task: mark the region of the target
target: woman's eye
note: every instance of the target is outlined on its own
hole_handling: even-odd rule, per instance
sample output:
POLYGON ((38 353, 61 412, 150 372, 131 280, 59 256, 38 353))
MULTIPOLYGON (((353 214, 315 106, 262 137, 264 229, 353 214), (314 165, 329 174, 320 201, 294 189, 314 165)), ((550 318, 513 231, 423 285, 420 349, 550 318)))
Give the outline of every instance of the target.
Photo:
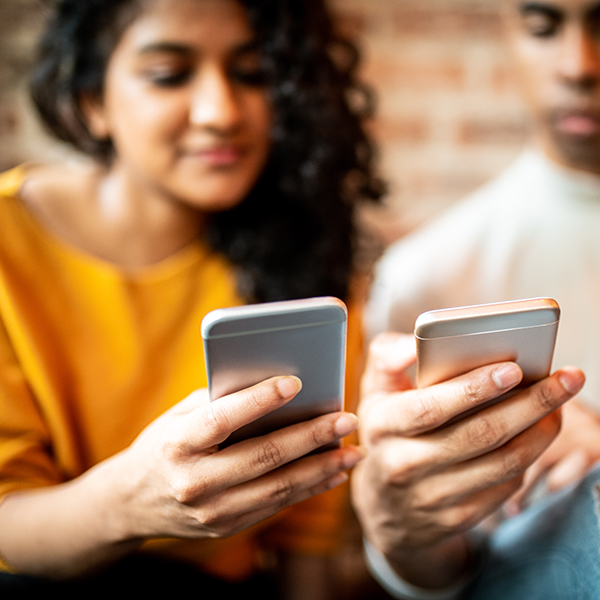
POLYGON ((239 68, 230 70, 230 78, 234 81, 250 87, 261 87, 266 85, 266 75, 263 70, 256 68, 248 69, 239 68))
POLYGON ((526 15, 524 19, 524 23, 527 30, 532 36, 544 38, 554 36, 560 27, 560 20, 550 15, 534 13, 536 14, 532 14, 526 15))
POLYGON ((177 87, 186 83, 190 77, 190 71, 186 69, 187 70, 165 70, 149 71, 146 76, 151 83, 159 87, 177 87))

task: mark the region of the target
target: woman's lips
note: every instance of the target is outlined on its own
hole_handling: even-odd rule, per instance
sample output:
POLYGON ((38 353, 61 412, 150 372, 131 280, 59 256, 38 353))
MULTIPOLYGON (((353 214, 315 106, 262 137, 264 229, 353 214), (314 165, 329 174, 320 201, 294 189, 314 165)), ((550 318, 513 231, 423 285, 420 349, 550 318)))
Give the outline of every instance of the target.
POLYGON ((600 114, 594 112, 580 111, 566 111, 557 115, 555 119, 556 128, 561 133, 574 136, 587 137, 600 134, 600 114))
POLYGON ((201 161, 207 165, 213 167, 228 167, 236 165, 242 159, 244 152, 242 148, 238 146, 222 146, 218 147, 186 151, 187 156, 201 161))

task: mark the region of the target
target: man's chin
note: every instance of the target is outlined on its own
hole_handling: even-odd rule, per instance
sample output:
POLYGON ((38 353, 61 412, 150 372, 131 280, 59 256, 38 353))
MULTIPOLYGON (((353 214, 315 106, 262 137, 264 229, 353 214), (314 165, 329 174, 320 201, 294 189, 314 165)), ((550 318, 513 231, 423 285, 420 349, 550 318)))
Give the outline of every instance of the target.
POLYGON ((596 173, 600 173, 600 132, 568 132, 555 130, 552 135, 557 156, 562 164, 570 168, 596 173))

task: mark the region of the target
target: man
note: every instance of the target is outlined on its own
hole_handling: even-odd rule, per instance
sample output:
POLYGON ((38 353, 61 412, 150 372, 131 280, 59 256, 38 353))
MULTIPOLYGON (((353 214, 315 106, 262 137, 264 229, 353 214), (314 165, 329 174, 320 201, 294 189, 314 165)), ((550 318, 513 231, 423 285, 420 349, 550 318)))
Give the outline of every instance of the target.
MULTIPOLYGON (((443 425, 462 409, 499 394, 490 390, 510 372, 496 365, 424 391, 410 390, 406 369, 415 358, 411 338, 386 333, 372 344, 361 412, 363 442, 368 451, 366 460, 356 470, 353 483, 354 502, 365 532, 368 558, 374 573, 396 597, 444 599, 459 597, 473 572, 473 532, 512 496, 505 513, 514 514, 523 502, 523 472, 538 459, 526 481, 550 469, 546 479, 550 490, 580 478, 600 454, 600 342, 600 44, 600 2, 587 0, 504 0, 504 17, 510 54, 532 117, 531 145, 503 175, 435 221, 390 249, 379 266, 370 305, 371 333, 389 330, 411 332, 417 314, 430 309, 540 296, 555 297, 563 309, 555 363, 583 366, 588 379, 583 395, 566 406, 563 434, 546 450, 557 434, 558 379, 569 397, 579 392, 581 381, 573 370, 561 371, 524 393, 450 427, 443 425)), ((597 598, 600 580, 596 565, 600 533, 595 516, 595 479, 588 478, 580 486, 508 520, 491 538, 489 561, 469 592, 473 598, 597 598), (581 521, 569 521, 568 515, 580 515, 581 521), (557 573, 557 581, 542 574, 557 573)))
POLYGON ((393 246, 382 260, 372 294, 369 323, 373 332, 388 330, 411 332, 416 316, 426 310, 539 296, 555 297, 562 309, 555 364, 577 364, 586 370, 587 381, 583 399, 600 412, 600 200, 600 2, 556 0, 530 1, 507 0, 505 20, 509 56, 532 118, 531 143, 514 164, 498 178, 417 232, 393 246))

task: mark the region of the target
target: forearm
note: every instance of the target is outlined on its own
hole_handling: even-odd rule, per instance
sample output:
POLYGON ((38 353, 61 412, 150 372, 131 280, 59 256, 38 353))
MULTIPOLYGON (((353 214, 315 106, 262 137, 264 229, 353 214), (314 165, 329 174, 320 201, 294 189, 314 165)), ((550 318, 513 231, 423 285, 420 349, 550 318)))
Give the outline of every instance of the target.
POLYGON ((121 503, 118 493, 118 486, 110 461, 70 482, 37 490, 29 490, 9 495, 0 505, 0 555, 18 572, 26 574, 57 579, 77 577, 100 568, 130 552, 139 545, 139 541, 127 535, 123 521, 119 518, 121 503))

